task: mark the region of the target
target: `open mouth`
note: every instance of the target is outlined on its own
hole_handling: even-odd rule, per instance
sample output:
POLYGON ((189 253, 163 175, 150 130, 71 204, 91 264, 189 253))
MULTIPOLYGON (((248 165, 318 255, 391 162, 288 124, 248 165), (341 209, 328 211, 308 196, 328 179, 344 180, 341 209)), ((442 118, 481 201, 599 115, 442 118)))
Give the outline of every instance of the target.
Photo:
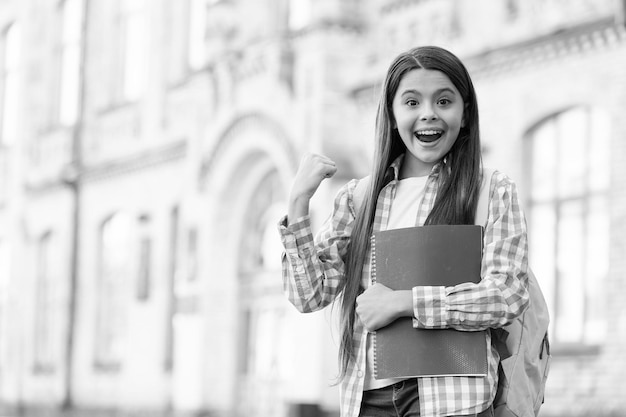
POLYGON ((435 130, 432 129, 428 130, 422 130, 414 132, 414 135, 419 141, 424 142, 433 142, 437 140, 442 136, 444 132, 441 130, 435 130))

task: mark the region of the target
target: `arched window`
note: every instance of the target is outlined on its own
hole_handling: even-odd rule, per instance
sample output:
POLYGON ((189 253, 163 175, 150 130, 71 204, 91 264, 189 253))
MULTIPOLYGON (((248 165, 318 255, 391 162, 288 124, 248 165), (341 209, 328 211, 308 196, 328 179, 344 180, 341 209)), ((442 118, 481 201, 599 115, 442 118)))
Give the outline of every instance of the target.
POLYGON ((59 339, 60 327, 59 319, 61 304, 59 289, 63 287, 58 281, 59 268, 58 261, 60 257, 57 251, 58 243, 55 233, 47 232, 41 236, 37 243, 36 252, 35 326, 34 331, 34 371, 40 373, 52 373, 58 364, 61 340, 59 339))
POLYGON ((289 29, 294 30, 299 30, 303 28, 308 25, 311 21, 312 13, 312 4, 310 0, 290 0, 288 4, 289 4, 289 10, 288 23, 289 29))
POLYGON ((0 236, 0 339, 3 343, 0 343, 0 370, 4 369, 9 363, 11 359, 9 356, 9 350, 7 341, 11 339, 11 329, 15 328, 9 316, 11 310, 9 308, 12 264, 11 248, 7 240, 0 236))
POLYGON ((95 294, 97 298, 97 318, 95 348, 95 364, 98 369, 110 371, 118 370, 121 365, 125 340, 125 326, 127 309, 130 296, 129 289, 133 276, 131 272, 130 258, 132 242, 130 238, 131 220, 126 213, 117 213, 104 222, 100 230, 99 253, 99 275, 95 294))
POLYGON ((187 56, 187 65, 193 70, 199 69, 206 64, 206 43, 208 7, 207 0, 188 0, 188 33, 187 56))
POLYGON ((21 50, 20 43, 20 29, 18 23, 12 23, 4 33, 2 45, 2 52, 0 72, 0 148, 3 146, 9 146, 14 143, 18 133, 19 105, 20 93, 19 89, 20 65, 20 54, 21 50))
POLYGON ((272 273, 279 272, 281 267, 280 258, 282 247, 277 231, 277 219, 286 211, 284 202, 281 198, 283 194, 278 174, 274 171, 263 179, 257 188, 250 204, 251 209, 247 215, 246 223, 248 232, 242 238, 242 259, 240 267, 241 273, 244 280, 249 276, 256 276, 268 272, 272 273))
POLYGON ((602 111, 579 106, 545 119, 528 132, 528 163, 530 170, 529 233, 530 264, 536 272, 551 310, 553 340, 560 345, 597 345, 603 341, 607 332, 604 307, 606 298, 605 283, 609 265, 609 209, 608 192, 610 184, 610 131, 609 120, 602 111))
POLYGON ((147 52, 149 48, 149 40, 148 9, 145 0, 126 0, 119 3, 118 27, 119 45, 119 61, 121 73, 120 98, 125 101, 137 101, 142 97, 146 86, 148 62, 147 52))

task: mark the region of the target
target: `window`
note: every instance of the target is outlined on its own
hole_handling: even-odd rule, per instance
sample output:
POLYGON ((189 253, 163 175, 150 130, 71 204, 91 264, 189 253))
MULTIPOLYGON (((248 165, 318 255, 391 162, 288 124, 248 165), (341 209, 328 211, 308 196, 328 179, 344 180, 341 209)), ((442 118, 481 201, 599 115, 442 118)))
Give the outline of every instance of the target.
POLYGON ((608 118, 601 111, 585 108, 574 108, 549 118, 531 130, 528 135, 529 157, 531 168, 531 184, 529 226, 530 264, 536 272, 550 308, 554 341, 561 345, 597 345, 603 341, 607 332, 604 307, 606 298, 605 285, 609 267, 609 207, 608 192, 610 184, 610 131, 608 118))
POLYGON ((125 0, 119 2, 119 13, 118 26, 120 47, 118 49, 121 72, 120 83, 120 89, 121 99, 127 101, 135 101, 141 98, 145 90, 147 75, 147 67, 146 63, 148 47, 149 48, 146 15, 147 9, 143 0, 125 0))
POLYGON ((212 13, 221 0, 188 0, 188 27, 187 52, 187 65, 192 70, 197 70, 201 69, 206 65, 208 58, 208 42, 212 32, 216 33, 221 30, 210 26, 215 25, 219 27, 227 22, 219 21, 218 15, 212 13))
POLYGON ((130 270, 130 234, 131 222, 129 216, 124 213, 118 213, 103 223, 100 231, 99 252, 99 273, 97 289, 97 315, 95 353, 95 364, 100 370, 116 371, 121 367, 125 340, 125 323, 129 297, 127 293, 131 275, 130 270))
POLYGON ((62 125, 69 126, 75 124, 78 115, 81 80, 80 68, 81 64, 81 54, 83 11, 83 0, 65 0, 62 4, 62 30, 60 54, 60 63, 61 69, 60 74, 59 115, 59 120, 62 125))
POLYGON ((311 0, 289 0, 289 14, 288 21, 289 29, 293 30, 297 30, 302 29, 310 23, 312 15, 312 7, 311 0))
POLYGON ((198 277, 198 232, 196 228, 190 228, 187 233, 186 274, 186 280, 189 282, 196 282, 198 277))
POLYGON ((507 20, 512 22, 516 20, 519 16, 520 10, 520 6, 518 3, 519 0, 506 0, 505 3, 505 15, 507 20))
POLYGON ((145 215, 139 218, 139 225, 140 233, 138 244, 139 248, 138 261, 139 259, 136 293, 136 298, 141 301, 145 301, 149 299, 151 290, 151 273, 152 251, 152 240, 150 234, 150 220, 149 216, 145 215))
MULTIPOLYGON (((250 377, 263 379, 280 375, 283 371, 280 358, 281 352, 280 338, 283 327, 284 312, 281 306, 262 301, 265 296, 267 300, 278 294, 283 295, 279 287, 271 285, 271 278, 280 275, 282 246, 280 239, 276 230, 276 222, 285 212, 284 204, 278 203, 262 209, 264 213, 255 221, 256 225, 245 234, 247 248, 242 250, 243 257, 249 261, 242 264, 252 268, 242 275, 242 287, 244 296, 243 309, 241 316, 243 329, 245 333, 241 335, 244 350, 240 352, 240 372, 250 377), (274 286, 275 292, 267 291, 274 286)), ((268 192, 267 187, 260 192, 268 192)), ((255 204, 250 207, 260 207, 255 204)))
POLYGON ((189 11, 188 16, 189 20, 188 45, 188 54, 187 58, 190 69, 200 69, 206 62, 206 44, 207 22, 207 0, 189 0, 189 11))
POLYGON ((1 65, 0 84, 0 145, 9 146, 15 141, 18 130, 19 108, 19 65, 21 49, 20 44, 20 29, 18 24, 14 22, 6 31, 4 35, 3 50, 1 65))
POLYGON ((0 239, 0 371, 7 365, 8 357, 8 342, 11 338, 9 326, 10 321, 8 316, 9 308, 9 296, 10 288, 11 266, 11 260, 10 247, 7 241, 0 239))
POLYGON ((168 280, 167 287, 167 308, 166 321, 165 348, 163 366, 165 372, 171 373, 174 368, 174 327, 175 305, 176 301, 175 294, 176 275, 179 267, 178 257, 179 253, 180 213, 180 209, 178 205, 171 208, 169 216, 169 242, 168 246, 169 254, 168 280))
POLYGON ((57 280, 58 267, 54 262, 60 257, 54 251, 58 246, 54 233, 48 232, 43 235, 37 243, 36 254, 36 290, 34 344, 34 371, 38 373, 54 373, 57 362, 58 350, 60 341, 57 336, 60 332, 58 317, 60 305, 57 294, 60 284, 57 280))
POLYGON ((239 266, 244 276, 252 276, 265 271, 280 271, 280 255, 282 251, 282 244, 276 231, 276 221, 282 214, 283 202, 277 198, 282 194, 280 190, 281 184, 277 173, 271 173, 258 186, 249 207, 257 208, 248 212, 246 222, 247 228, 250 232, 243 235, 241 245, 241 258, 239 266))

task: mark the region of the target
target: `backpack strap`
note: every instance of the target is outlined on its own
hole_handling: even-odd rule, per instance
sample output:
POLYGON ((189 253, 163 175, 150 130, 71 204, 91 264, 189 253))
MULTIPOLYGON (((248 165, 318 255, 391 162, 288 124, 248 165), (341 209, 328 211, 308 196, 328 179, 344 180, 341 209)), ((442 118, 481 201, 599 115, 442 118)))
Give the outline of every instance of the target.
POLYGON ((491 181, 495 170, 488 168, 483 168, 482 173, 481 184, 479 196, 475 218, 475 224, 478 225, 485 226, 487 222, 488 218, 489 206, 489 201, 491 185, 491 181))

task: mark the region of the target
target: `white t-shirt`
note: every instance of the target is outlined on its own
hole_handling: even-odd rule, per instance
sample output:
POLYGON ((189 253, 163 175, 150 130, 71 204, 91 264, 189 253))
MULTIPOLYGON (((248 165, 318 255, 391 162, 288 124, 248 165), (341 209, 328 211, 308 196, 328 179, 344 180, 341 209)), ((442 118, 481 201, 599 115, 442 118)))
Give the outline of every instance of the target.
MULTIPOLYGON (((421 177, 410 177, 405 179, 399 180, 395 190, 395 194, 390 211, 388 222, 386 230, 416 226, 418 209, 424 196, 425 186, 429 176, 423 176, 421 177)), ((367 335, 367 354, 366 375, 364 385, 364 390, 369 390, 382 388, 400 381, 405 378, 393 378, 377 380, 373 378, 374 349, 371 340, 371 334, 367 335)))

